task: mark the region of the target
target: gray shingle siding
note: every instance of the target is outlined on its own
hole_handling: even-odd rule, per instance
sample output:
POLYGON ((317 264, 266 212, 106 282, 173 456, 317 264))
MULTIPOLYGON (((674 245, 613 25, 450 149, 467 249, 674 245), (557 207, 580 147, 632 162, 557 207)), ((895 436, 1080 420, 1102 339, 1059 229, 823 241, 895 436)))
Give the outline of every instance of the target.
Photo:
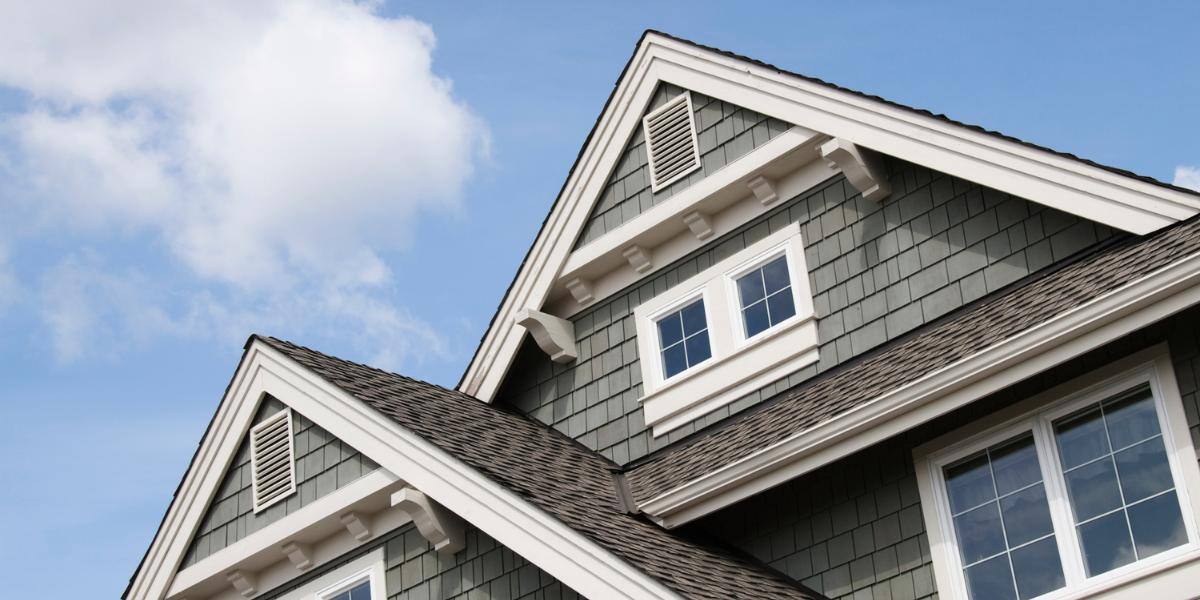
POLYGON ((386 599, 397 600, 579 600, 580 596, 551 576, 477 529, 467 527, 465 548, 450 558, 437 553, 411 523, 388 533, 366 546, 357 549, 267 592, 261 596, 263 600, 273 600, 368 553, 384 547, 386 599))
POLYGON ((568 365, 556 365, 527 340, 498 396, 618 463, 625 464, 767 398, 1037 270, 1115 235, 1108 227, 898 160, 887 160, 893 194, 881 204, 863 199, 841 176, 834 177, 616 295, 573 318, 580 357, 568 365), (820 361, 660 438, 651 438, 640 409, 641 371, 636 348, 632 309, 709 266, 791 223, 800 223, 818 323, 820 361))
MULTIPOLYGON (((213 554, 261 528, 366 474, 378 467, 375 463, 293 410, 293 429, 297 491, 286 500, 280 502, 255 515, 253 508, 249 446, 247 438, 243 440, 231 466, 224 477, 216 497, 208 508, 197 534, 191 543, 183 564, 184 568, 213 554)), ((284 405, 276 399, 267 396, 252 422, 257 423, 283 409, 284 405)))
MULTIPOLYGON (((640 123, 623 151, 616 167, 606 183, 599 202, 594 209, 581 236, 576 243, 577 247, 594 240, 723 167, 790 128, 787 123, 692 91, 691 96, 695 118, 701 165, 700 169, 656 193, 652 192, 643 133, 640 123)), ((684 92, 683 88, 663 83, 655 92, 646 114, 684 92)))
POLYGON ((936 592, 912 458, 912 448, 1002 408, 1160 342, 1168 342, 1194 446, 1200 447, 1200 313, 1199 307, 1142 330, 907 433, 728 508, 688 527, 737 547, 831 598, 884 598, 902 600, 933 597, 936 592))

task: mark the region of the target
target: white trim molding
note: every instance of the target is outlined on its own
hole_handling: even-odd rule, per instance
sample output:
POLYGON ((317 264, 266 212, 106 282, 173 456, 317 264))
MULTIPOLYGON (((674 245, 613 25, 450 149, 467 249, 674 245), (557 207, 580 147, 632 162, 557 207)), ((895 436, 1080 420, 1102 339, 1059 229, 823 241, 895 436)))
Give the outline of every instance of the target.
MULTIPOLYGON (((258 401, 269 394, 379 464, 384 472, 398 474, 405 482, 456 515, 467 515, 474 526, 573 589, 591 597, 678 598, 670 589, 502 486, 334 386, 260 340, 254 339, 248 346, 245 355, 151 546, 128 591, 130 600, 190 597, 189 588, 172 584, 188 546, 221 479, 249 427, 258 401)), ((364 510, 352 510, 371 537, 401 525, 384 494, 384 512, 372 515, 364 510)), ((295 569, 274 544, 277 565, 295 575, 295 569)), ((273 543, 281 544, 294 538, 281 536, 273 543)), ((340 529, 342 523, 327 521, 340 529)))
POLYGON ((445 556, 451 556, 466 547, 463 521, 414 488, 406 487, 392 494, 391 499, 392 505, 407 513, 423 537, 433 545, 435 550, 445 556))
POLYGON ((818 360, 818 344, 813 304, 799 224, 790 224, 634 309, 638 351, 642 361, 643 395, 641 399, 646 423, 652 427, 653 435, 659 436, 734 401, 748 393, 818 360), (786 260, 790 279, 790 292, 796 313, 748 339, 745 334, 736 287, 736 278, 781 256, 786 260), (664 376, 657 324, 662 317, 677 310, 703 297, 711 357, 669 378, 664 376))
MULTIPOLYGON (((596 202, 660 82, 668 82, 792 124, 791 133, 816 140, 838 139, 1123 230, 1142 235, 1200 213, 1200 197, 1087 164, 1081 161, 836 88, 649 31, 639 45, 520 269, 463 377, 458 389, 490 402, 518 349, 523 332, 512 320, 516 312, 527 307, 544 307, 560 283, 564 268, 596 202)), ((726 172, 735 164, 754 160, 785 133, 718 172, 726 172)), ((582 306, 597 297, 571 290, 582 306)), ((635 229, 645 214, 617 229, 635 229)), ((580 249, 585 249, 618 234, 614 231, 580 249)), ((705 184, 710 175, 688 189, 705 184)), ((742 182, 757 175, 751 171, 742 182)), ((623 240, 622 250, 633 240, 623 240)))
POLYGON ((796 434, 677 487, 639 505, 652 519, 667 527, 676 527, 840 459, 1061 363, 1200 302, 1200 254, 1193 254, 1004 341, 924 376, 826 422, 796 434))
POLYGON ((979 453, 983 449, 1022 436, 1031 441, 1040 467, 1040 483, 1034 484, 1043 488, 1063 574, 1063 587, 1038 596, 1039 600, 1054 600, 1151 593, 1158 587, 1152 577, 1166 570, 1181 568, 1195 575, 1200 567, 1200 534, 1196 531, 1200 514, 1200 470, 1166 344, 1160 344, 1003 409, 916 448, 913 452, 920 496, 939 594, 945 598, 967 600, 968 594, 946 495, 944 469, 962 458, 979 453), (1148 387, 1172 481, 1171 492, 1178 501, 1185 537, 1182 544, 1104 572, 1088 575, 1081 543, 1069 500, 1052 426, 1079 410, 1148 387))

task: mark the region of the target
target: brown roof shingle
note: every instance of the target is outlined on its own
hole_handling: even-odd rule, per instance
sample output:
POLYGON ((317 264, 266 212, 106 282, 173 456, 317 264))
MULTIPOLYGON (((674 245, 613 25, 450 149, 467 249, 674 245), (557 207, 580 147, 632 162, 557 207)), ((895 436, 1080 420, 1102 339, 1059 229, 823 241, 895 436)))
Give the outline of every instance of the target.
POLYGON ((643 518, 631 515, 618 505, 612 472, 616 466, 552 429, 459 392, 329 356, 273 337, 258 338, 318 375, 511 491, 686 598, 710 599, 745 598, 823 598, 816 593, 751 560, 709 544, 669 532, 643 518))

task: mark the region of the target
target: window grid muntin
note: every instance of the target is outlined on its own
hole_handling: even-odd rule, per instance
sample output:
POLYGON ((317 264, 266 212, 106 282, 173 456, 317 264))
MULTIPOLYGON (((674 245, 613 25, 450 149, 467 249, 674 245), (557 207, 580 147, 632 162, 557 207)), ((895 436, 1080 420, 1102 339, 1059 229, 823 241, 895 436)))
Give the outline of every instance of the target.
POLYGON ((666 380, 686 372, 695 366, 712 358, 712 346, 708 334, 709 330, 707 309, 703 297, 691 299, 676 309, 654 321, 659 338, 659 357, 664 380, 666 380), (705 324, 698 330, 690 334, 688 333, 683 320, 683 313, 690 308, 700 305, 700 311, 705 324), (692 363, 687 344, 691 339, 703 336, 708 349, 707 356, 692 363), (662 323, 673 319, 678 319, 681 335, 680 339, 664 346, 662 323), (668 370, 667 352, 678 346, 682 346, 684 357, 684 368, 671 374, 668 370))
POLYGON ((1180 402, 1173 383, 1164 390, 1159 379, 1172 376, 1169 362, 1157 360, 1051 401, 1044 406, 1031 406, 1028 412, 988 431, 928 454, 933 478, 932 500, 936 503, 942 539, 950 542, 949 552, 942 557, 950 562, 957 593, 968 593, 949 502, 944 467, 978 454, 981 448, 996 445, 1032 430, 1042 472, 1059 553, 1064 569, 1065 586, 1044 596, 1072 595, 1082 589, 1105 589, 1130 577, 1143 577, 1160 571, 1181 558, 1200 551, 1200 545, 1190 495, 1196 493, 1193 484, 1197 482, 1189 461, 1180 461, 1176 439, 1187 439, 1190 456, 1191 441, 1182 407, 1167 404, 1180 402), (1153 415, 1164 444, 1173 487, 1145 498, 1134 504, 1151 500, 1173 492, 1181 512, 1184 542, 1179 545, 1102 573, 1087 574, 1082 544, 1076 527, 1054 433, 1054 422, 1087 410, 1099 402, 1116 403, 1147 388, 1152 400, 1153 415))
POLYGON ((1081 564, 1086 578, 1096 577, 1137 563, 1149 557, 1187 545, 1193 541, 1182 513, 1184 509, 1182 496, 1177 492, 1179 486, 1176 473, 1167 450, 1157 393, 1147 384, 1140 384, 1101 400, 1087 404, 1063 416, 1044 420, 1044 426, 1049 428, 1055 451, 1055 471, 1061 480, 1071 518, 1072 526, 1081 564), (1129 515, 1129 508, 1169 493, 1174 493, 1186 539, 1182 544, 1155 552, 1144 557, 1140 556, 1129 515), (1158 437, 1166 456, 1171 486, 1131 503, 1126 500, 1124 484, 1116 460, 1117 453, 1150 441, 1158 437), (1111 464, 1121 505, 1083 520, 1078 520, 1071 489, 1067 479, 1068 473, 1105 460, 1111 464), (1130 548, 1133 553, 1133 560, 1096 573, 1091 573, 1080 531, 1083 526, 1109 516, 1121 511, 1130 548), (1067 469, 1062 468, 1061 448, 1058 441, 1058 428, 1074 420, 1086 418, 1087 414, 1099 409, 1108 452, 1067 469), (1142 394, 1146 394, 1154 413, 1157 433, 1119 448, 1114 448, 1108 423, 1108 407, 1142 394))
MULTIPOLYGON (((943 500, 948 508, 950 502, 947 473, 953 467, 967 463, 983 455, 987 457, 987 466, 994 498, 956 512, 948 511, 960 566, 959 571, 966 584, 968 569, 1005 555, 1014 598, 1020 598, 1020 590, 1011 556, 1013 552, 1051 538, 1055 538, 1055 551, 1059 561, 1059 571, 1063 579, 1063 585, 1051 590, 1046 594, 1063 589, 1070 584, 1066 574, 1066 566, 1056 538, 1058 532, 1053 519, 1053 508, 1037 439, 1032 428, 1011 435, 996 443, 986 446, 982 451, 976 452, 942 466, 942 480, 947 486, 943 493, 943 500), (1003 499, 1041 485, 1052 529, 1049 533, 1014 546, 1009 543, 1009 533, 1001 503, 1003 499), (957 517, 982 508, 990 504, 995 504, 1000 523, 1000 529, 1004 544, 1003 550, 967 563, 963 557, 963 549, 958 543, 957 517), (994 462, 992 458, 993 450, 1020 443, 1027 437, 1034 451, 1039 480, 1000 495, 998 490, 994 462)), ((970 589, 968 584, 967 589, 969 595, 970 589)))
POLYGON ((797 315, 798 311, 793 293, 793 271, 789 263, 787 253, 785 252, 760 262, 757 266, 739 273, 733 277, 734 287, 738 301, 738 315, 741 322, 743 336, 747 339, 752 338, 769 330, 797 315), (787 284, 773 292, 768 292, 766 285, 766 269, 777 263, 782 263, 787 284), (741 283, 744 279, 758 275, 763 297, 746 304, 741 283), (749 312, 762 303, 767 313, 767 326, 757 331, 751 333, 748 318, 749 312), (791 314, 785 317, 777 319, 772 315, 770 300, 782 294, 786 294, 791 306, 791 314))

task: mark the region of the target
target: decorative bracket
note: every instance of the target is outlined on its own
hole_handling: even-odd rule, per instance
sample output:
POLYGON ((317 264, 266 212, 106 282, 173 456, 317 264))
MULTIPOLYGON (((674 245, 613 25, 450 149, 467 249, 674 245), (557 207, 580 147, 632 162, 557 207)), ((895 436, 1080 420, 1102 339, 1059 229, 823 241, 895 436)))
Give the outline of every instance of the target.
POLYGON ((769 206, 775 203, 779 198, 773 181, 761 175, 747 181, 747 185, 763 206, 769 206))
POLYGON ((561 363, 571 362, 577 358, 574 326, 571 322, 534 309, 523 309, 515 316, 515 322, 529 331, 540 348, 549 355, 554 362, 561 363))
POLYGON ((340 521, 350 534, 358 541, 365 541, 371 537, 371 531, 365 519, 358 513, 353 511, 344 514, 339 517, 340 521))
POLYGON ((257 592, 256 584, 253 573, 240 570, 236 570, 227 573, 226 578, 239 594, 247 598, 254 596, 257 592))
POLYGON ((637 273, 645 273, 651 270, 652 264, 649 254, 641 246, 633 245, 624 250, 622 254, 628 261, 637 273))
POLYGON ((581 305, 586 305, 594 300, 591 283, 588 281, 578 278, 573 278, 565 284, 568 289, 577 302, 581 305))
POLYGON ((286 543, 281 546, 281 550, 298 570, 305 571, 313 566, 311 550, 306 544, 296 543, 295 541, 286 543))
POLYGON ((710 217, 706 214, 698 211, 693 211, 684 215, 682 219, 699 241, 703 241, 713 237, 713 231, 710 217))
POLYGON ((464 529, 462 520, 414 488, 406 487, 392 494, 391 499, 392 506, 396 507, 408 514, 423 537, 433 544, 435 550, 444 556, 451 556, 465 547, 464 529))
POLYGON ((891 190, 879 157, 873 151, 859 146, 841 138, 834 138, 823 143, 820 147, 821 156, 827 160, 830 167, 840 169, 850 183, 868 200, 880 201, 890 194, 891 190))

